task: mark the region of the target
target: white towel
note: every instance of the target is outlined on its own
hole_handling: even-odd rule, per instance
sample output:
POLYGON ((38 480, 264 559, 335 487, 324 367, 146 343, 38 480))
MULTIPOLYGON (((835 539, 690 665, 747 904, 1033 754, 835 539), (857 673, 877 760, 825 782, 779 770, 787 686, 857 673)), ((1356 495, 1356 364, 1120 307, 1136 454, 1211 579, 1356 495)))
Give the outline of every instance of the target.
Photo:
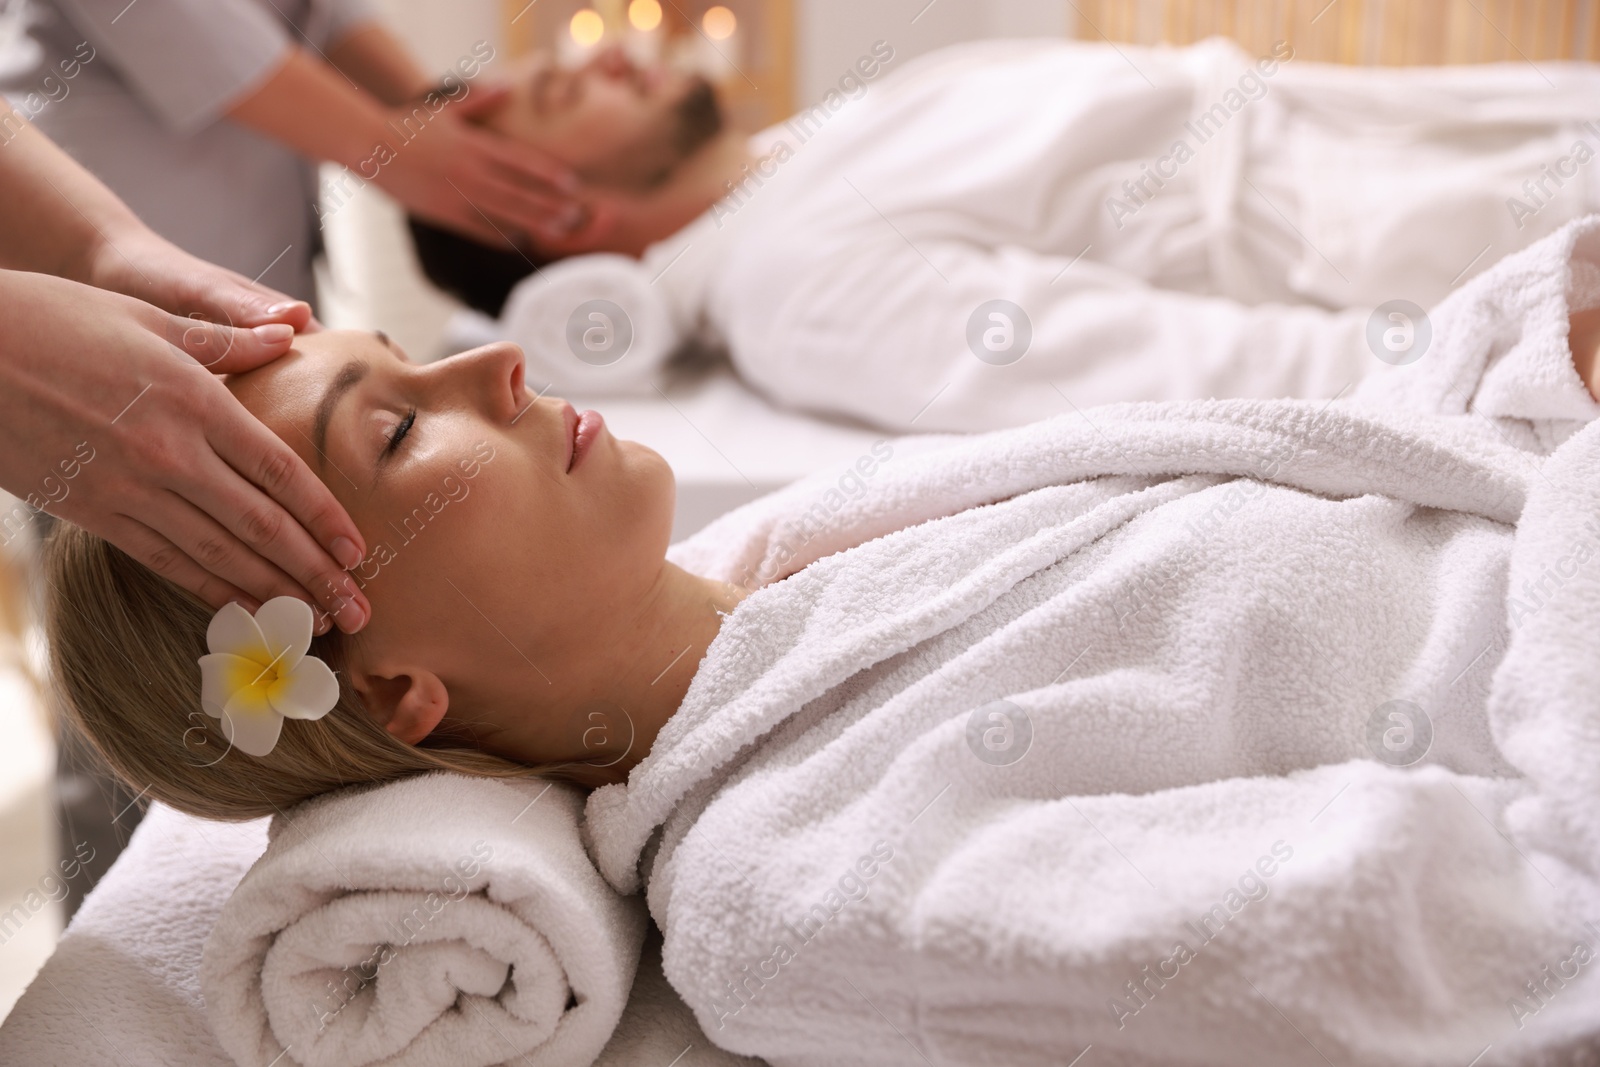
POLYGON ((611 254, 593 254, 565 259, 541 269, 518 284, 508 298, 497 327, 497 334, 522 346, 526 356, 528 381, 536 388, 583 395, 651 395, 664 365, 683 339, 649 273, 633 258, 611 254))
POLYGON ((715 1042, 784 1067, 956 1063, 1059 1066, 1092 1049, 1095 1064, 1525 1064, 1600 1037, 1600 704, 1593 636, 1600 622, 1600 438, 1566 348, 1568 258, 1600 261, 1594 218, 1511 257, 1434 312, 1435 349, 1415 366, 1426 411, 1262 401, 1108 406, 890 461, 852 497, 812 481, 730 516, 673 550, 674 561, 725 580, 766 582, 725 620, 685 699, 629 781, 591 794, 584 830, 602 872, 621 890, 647 883, 668 976, 715 1042))
POLYGON ((576 822, 583 794, 567 785, 534 781, 499 781, 440 774, 315 799, 274 821, 271 843, 225 906, 206 944, 201 976, 209 1017, 220 1044, 244 1067, 361 1067, 366 1064, 477 1067, 513 1061, 544 1067, 588 1067, 606 1044, 621 1017, 636 970, 647 920, 637 902, 622 899, 602 881, 579 844, 576 822))
MULTIPOLYGON (((157 803, 146 815, 116 863, 85 901, 48 962, 0 1027, 0 1062, 10 1067, 115 1067, 130 1064, 161 1064, 167 1067, 235 1067, 208 1026, 199 980, 202 947, 228 897, 267 845, 267 819, 226 824, 198 819, 157 803)), ((710 1044, 662 975, 659 933, 647 935, 626 1011, 594 1067, 747 1067, 760 1063, 727 1053, 710 1044)), ((535 1057, 510 1061, 532 1065, 535 1057)))

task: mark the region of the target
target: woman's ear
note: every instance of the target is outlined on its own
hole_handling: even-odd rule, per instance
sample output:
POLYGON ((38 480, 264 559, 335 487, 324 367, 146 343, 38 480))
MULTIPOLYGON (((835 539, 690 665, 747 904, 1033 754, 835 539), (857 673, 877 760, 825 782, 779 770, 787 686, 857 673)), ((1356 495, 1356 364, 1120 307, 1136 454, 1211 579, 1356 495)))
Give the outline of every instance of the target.
POLYGON ((373 717, 389 733, 406 744, 416 745, 433 732, 448 711, 449 696, 443 682, 431 672, 417 669, 389 676, 357 670, 351 672, 351 683, 373 717))

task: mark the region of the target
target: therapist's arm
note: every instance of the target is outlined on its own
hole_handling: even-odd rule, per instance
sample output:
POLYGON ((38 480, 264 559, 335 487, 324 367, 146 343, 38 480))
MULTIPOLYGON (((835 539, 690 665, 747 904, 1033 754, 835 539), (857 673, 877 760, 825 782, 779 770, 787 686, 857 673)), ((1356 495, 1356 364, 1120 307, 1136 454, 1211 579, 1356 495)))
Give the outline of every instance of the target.
POLYGON ((437 86, 438 79, 431 77, 418 66, 407 49, 385 26, 377 22, 361 22, 327 48, 326 54, 330 64, 384 104, 394 106, 419 98, 437 86))
MULTIPOLYGON (((520 235, 563 232, 563 220, 576 210, 565 194, 576 187, 569 169, 536 150, 467 123, 450 113, 467 102, 449 104, 417 132, 402 134, 402 120, 412 119, 409 108, 389 108, 304 49, 294 48, 264 83, 228 109, 229 117, 311 158, 339 163, 377 184, 416 215, 498 246, 520 235)), ((466 98, 481 90, 462 85, 466 98)))
MULTIPOLYGON (((0 231, 0 268, 47 273, 140 298, 177 315, 199 315, 212 321, 245 327, 280 321, 300 330, 311 324, 311 307, 179 250, 146 227, 119 198, 36 129, 13 114, 13 124, 21 131, 0 149, 0 208, 4 221, 0 231)), ((289 347, 285 343, 270 353, 275 356, 289 347)))
POLYGON ((119 199, 28 124, 0 150, 0 366, 0 488, 89 529, 214 605, 236 598, 252 605, 275 595, 297 595, 335 613, 342 629, 358 630, 371 611, 342 568, 360 562, 364 541, 345 510, 291 449, 242 408, 212 372, 246 371, 285 353, 292 344, 293 320, 310 321, 309 307, 179 251, 144 226, 119 199), (62 480, 66 469, 85 468, 82 480, 62 480), (200 323, 193 314, 206 314, 224 325, 200 323))

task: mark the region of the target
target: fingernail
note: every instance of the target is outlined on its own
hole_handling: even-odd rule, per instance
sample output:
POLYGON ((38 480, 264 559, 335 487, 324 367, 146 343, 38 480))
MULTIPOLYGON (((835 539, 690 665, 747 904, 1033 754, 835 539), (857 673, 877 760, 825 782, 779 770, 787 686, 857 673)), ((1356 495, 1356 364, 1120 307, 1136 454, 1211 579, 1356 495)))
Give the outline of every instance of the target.
POLYGON ((280 323, 259 325, 251 330, 264 344, 280 344, 293 338, 294 330, 291 325, 280 323))
POLYGON ((354 634, 360 631, 367 623, 369 619, 369 612, 359 603, 354 600, 349 600, 342 605, 336 616, 341 630, 347 634, 354 634))
POLYGON ((330 546, 334 557, 346 571, 359 565, 363 558, 362 554, 355 544, 349 539, 341 536, 335 539, 330 546))
POLYGON ((286 313, 297 306, 302 302, 296 301, 286 301, 271 306, 266 309, 266 313, 270 315, 280 315, 286 313))

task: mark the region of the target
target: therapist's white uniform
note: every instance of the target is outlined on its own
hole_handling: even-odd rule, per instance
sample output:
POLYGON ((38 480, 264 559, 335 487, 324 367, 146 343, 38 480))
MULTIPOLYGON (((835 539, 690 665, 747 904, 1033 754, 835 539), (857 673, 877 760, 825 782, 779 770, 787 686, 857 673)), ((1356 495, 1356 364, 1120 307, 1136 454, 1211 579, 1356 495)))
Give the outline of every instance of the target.
POLYGON ((45 104, 33 118, 38 127, 113 190, 153 229, 192 253, 303 300, 314 297, 311 262, 319 247, 315 166, 278 143, 223 118, 227 109, 260 85, 283 62, 294 44, 323 51, 372 16, 363 0, 67 0, 31 0, 29 15, 36 62, 10 74, 0 86, 15 101, 37 92, 47 76, 61 82, 59 62, 82 58, 84 41, 95 53, 66 84, 66 96, 45 104))

